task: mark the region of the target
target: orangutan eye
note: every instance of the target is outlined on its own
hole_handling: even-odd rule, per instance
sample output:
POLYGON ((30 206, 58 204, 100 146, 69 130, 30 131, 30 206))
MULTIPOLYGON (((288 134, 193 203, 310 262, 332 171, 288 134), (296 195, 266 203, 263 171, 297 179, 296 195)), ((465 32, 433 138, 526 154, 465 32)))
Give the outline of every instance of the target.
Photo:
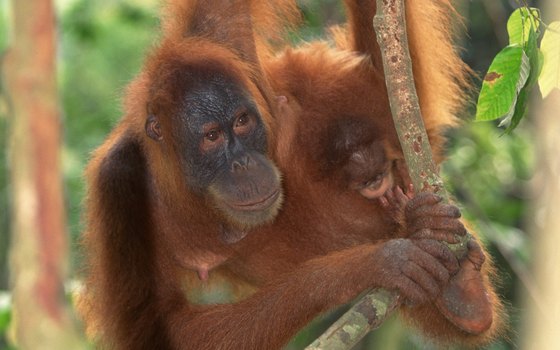
POLYGON ((370 180, 363 183, 363 187, 366 188, 372 189, 376 189, 380 187, 382 185, 385 174, 381 174, 370 180))
POLYGON ((233 126, 233 130, 236 135, 244 135, 250 133, 254 128, 257 123, 255 117, 247 112, 242 112, 235 120, 233 126))
POLYGON ((221 133, 220 132, 218 129, 214 129, 212 130, 211 130, 205 134, 205 139, 211 142, 214 142, 218 140, 219 138, 221 133))
POLYGON ((238 117, 235 123, 235 128, 244 126, 249 123, 250 120, 248 115, 249 114, 245 113, 238 117))

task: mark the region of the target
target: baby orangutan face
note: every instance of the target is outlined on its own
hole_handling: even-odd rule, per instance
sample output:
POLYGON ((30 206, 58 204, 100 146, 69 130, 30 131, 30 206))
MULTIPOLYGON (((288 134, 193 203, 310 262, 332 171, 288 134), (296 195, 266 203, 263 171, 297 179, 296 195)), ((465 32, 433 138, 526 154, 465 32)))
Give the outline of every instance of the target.
POLYGON ((388 190, 393 187, 392 164, 387 158, 381 142, 374 142, 367 146, 361 147, 351 154, 346 165, 343 168, 348 180, 348 185, 351 190, 356 190, 364 197, 370 199, 375 199, 381 197, 388 190))

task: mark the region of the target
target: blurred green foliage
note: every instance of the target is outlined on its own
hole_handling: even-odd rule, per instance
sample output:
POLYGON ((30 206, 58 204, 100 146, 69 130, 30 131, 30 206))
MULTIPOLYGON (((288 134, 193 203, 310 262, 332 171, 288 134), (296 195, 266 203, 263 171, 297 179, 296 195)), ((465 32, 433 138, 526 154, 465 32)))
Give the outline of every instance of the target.
MULTIPOLYGON (((9 349, 6 339, 8 328, 11 318, 10 297, 7 291, 8 283, 7 261, 8 259, 9 234, 10 207, 8 178, 9 176, 9 168, 7 162, 7 146, 8 124, 7 117, 8 105, 3 93, 3 81, 0 74, 0 349, 9 349)), ((2 54, 6 49, 8 44, 9 30, 6 6, 5 2, 0 1, 0 65, 2 61, 2 54)))
POLYGON ((74 240, 79 234, 81 201, 84 195, 84 189, 82 175, 90 154, 102 141, 121 114, 120 97, 126 84, 138 71, 143 59, 144 53, 156 39, 158 21, 155 6, 139 6, 140 2, 128 1, 75 1, 61 13, 60 32, 60 88, 64 114, 63 121, 65 129, 65 147, 63 153, 63 165, 68 203, 68 215, 70 231, 74 240))
MULTIPOLYGON (((102 141, 121 115, 120 98, 127 83, 138 72, 145 53, 158 38, 157 0, 61 0, 57 2, 59 18, 59 69, 60 97, 62 103, 65 141, 62 158, 74 267, 79 265, 76 243, 81 230, 80 219, 81 204, 85 193, 82 175, 90 154, 102 141)), ((518 329, 522 294, 518 272, 511 269, 511 258, 526 267, 530 256, 530 243, 524 231, 524 217, 530 197, 527 191, 534 167, 533 145, 530 116, 513 135, 502 136, 502 131, 492 124, 467 122, 464 127, 450 133, 449 159, 443 168, 446 184, 464 206, 464 214, 478 225, 498 266, 502 281, 500 292, 510 306, 508 312, 512 318, 512 329, 518 329), (507 260, 502 254, 505 250, 511 253, 507 260)), ((512 9, 508 1, 474 1, 461 3, 459 10, 466 19, 468 36, 462 44, 465 48, 464 58, 475 71, 482 75, 497 52, 505 45, 502 38, 507 37, 505 21, 512 9)), ((6 158, 6 146, 8 105, 3 97, 0 101, 0 239, 0 290, 8 288, 7 255, 9 225, 8 165, 6 158)), ((363 342, 358 348, 409 349, 431 348, 392 318, 363 342)), ((343 19, 342 8, 337 0, 301 0, 308 25, 301 35, 304 38, 313 38, 321 35, 325 23, 337 23, 343 19)), ((334 320, 339 310, 322 318, 296 337, 290 348, 298 349, 312 340, 334 320)), ((0 0, 0 51, 6 50, 10 39, 7 0, 0 0)), ((0 304, 0 348, 6 345, 3 336, 10 317, 8 308, 0 304)), ((515 348, 516 335, 511 333, 512 345, 503 342, 493 345, 491 349, 515 348)), ((472 115, 472 110, 465 113, 472 115)))
MULTIPOLYGON (((7 153, 7 110, 8 106, 3 94, 0 97, 0 290, 7 288, 7 249, 9 242, 9 205, 8 166, 6 161, 7 153)), ((8 43, 9 30, 6 7, 6 4, 0 0, 0 64, 2 61, 2 53, 6 50, 8 43)), ((0 92, 3 91, 3 80, 0 78, 0 92)))

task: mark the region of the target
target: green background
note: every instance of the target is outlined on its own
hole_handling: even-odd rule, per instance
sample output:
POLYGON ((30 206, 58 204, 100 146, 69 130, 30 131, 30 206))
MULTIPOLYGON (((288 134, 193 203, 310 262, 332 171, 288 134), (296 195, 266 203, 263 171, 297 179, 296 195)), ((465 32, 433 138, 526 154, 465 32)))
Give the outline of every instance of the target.
MULTIPOLYGON (((123 90, 127 83, 138 71, 146 51, 158 38, 158 0, 61 0, 56 2, 59 27, 59 82, 61 103, 63 107, 64 143, 62 157, 69 232, 72 238, 72 263, 74 275, 79 264, 76 242, 81 230, 81 203, 84 195, 83 170, 91 152, 99 145, 120 116, 120 103, 123 90)), ((500 137, 503 132, 492 123, 474 123, 469 119, 473 112, 472 108, 465 111, 466 126, 450 133, 448 160, 442 169, 446 184, 464 208, 464 214, 479 225, 480 231, 498 267, 501 283, 499 291, 507 303, 512 331, 508 341, 502 340, 489 348, 494 349, 516 348, 523 306, 521 302, 525 292, 518 272, 511 269, 512 262, 526 268, 531 259, 531 238, 527 235, 525 222, 528 203, 532 200, 529 185, 535 167, 533 126, 531 116, 521 124, 514 134, 500 137), (510 255, 504 259, 503 251, 510 255)), ((512 9, 507 1, 461 1, 460 12, 465 18, 465 27, 468 32, 461 43, 464 58, 479 76, 483 76, 493 57, 507 43, 506 20, 512 9)), ((7 161, 8 105, 2 96, 0 105, 0 349, 7 347, 5 332, 10 318, 8 284, 7 249, 9 245, 10 185, 8 178, 10 165, 7 161)), ((361 344, 361 348, 404 349, 430 348, 395 320, 391 319, 361 344)), ((344 16, 339 1, 302 1, 306 18, 306 26, 301 35, 305 38, 319 37, 325 25, 343 22, 344 16)), ((0 0, 0 53, 7 49, 10 38, 9 5, 7 0, 0 0)), ((310 342, 325 325, 319 321, 314 327, 301 333, 294 341, 292 347, 297 349, 310 342)))

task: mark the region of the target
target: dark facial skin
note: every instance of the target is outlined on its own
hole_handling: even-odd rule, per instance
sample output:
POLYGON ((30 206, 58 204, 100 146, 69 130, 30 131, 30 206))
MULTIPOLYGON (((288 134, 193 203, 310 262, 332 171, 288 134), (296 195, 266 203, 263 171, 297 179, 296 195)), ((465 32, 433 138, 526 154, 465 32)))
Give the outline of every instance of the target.
POLYGON ((179 155, 179 161, 189 187, 202 195, 206 195, 213 204, 224 216, 227 222, 240 229, 246 229, 261 224, 274 218, 280 206, 282 195, 279 172, 267 155, 267 138, 263 122, 255 104, 241 84, 217 70, 190 69, 186 66, 174 73, 174 82, 164 86, 172 92, 167 96, 173 96, 173 105, 166 101, 154 101, 154 109, 159 110, 149 116, 146 123, 146 134, 159 143, 169 134, 179 155))
POLYGON ((381 197, 385 192, 393 186, 393 180, 391 172, 392 163, 387 159, 381 142, 374 142, 369 145, 365 146, 359 148, 351 154, 346 164, 343 168, 348 180, 349 188, 357 191, 363 196, 369 199, 373 199, 381 197))
POLYGON ((368 199, 380 198, 394 184, 392 173, 394 161, 388 159, 382 134, 382 129, 378 128, 370 118, 354 118, 349 116, 337 119, 326 128, 323 144, 318 147, 324 150, 317 162, 325 165, 322 170, 323 174, 340 174, 343 188, 357 192, 368 199))

